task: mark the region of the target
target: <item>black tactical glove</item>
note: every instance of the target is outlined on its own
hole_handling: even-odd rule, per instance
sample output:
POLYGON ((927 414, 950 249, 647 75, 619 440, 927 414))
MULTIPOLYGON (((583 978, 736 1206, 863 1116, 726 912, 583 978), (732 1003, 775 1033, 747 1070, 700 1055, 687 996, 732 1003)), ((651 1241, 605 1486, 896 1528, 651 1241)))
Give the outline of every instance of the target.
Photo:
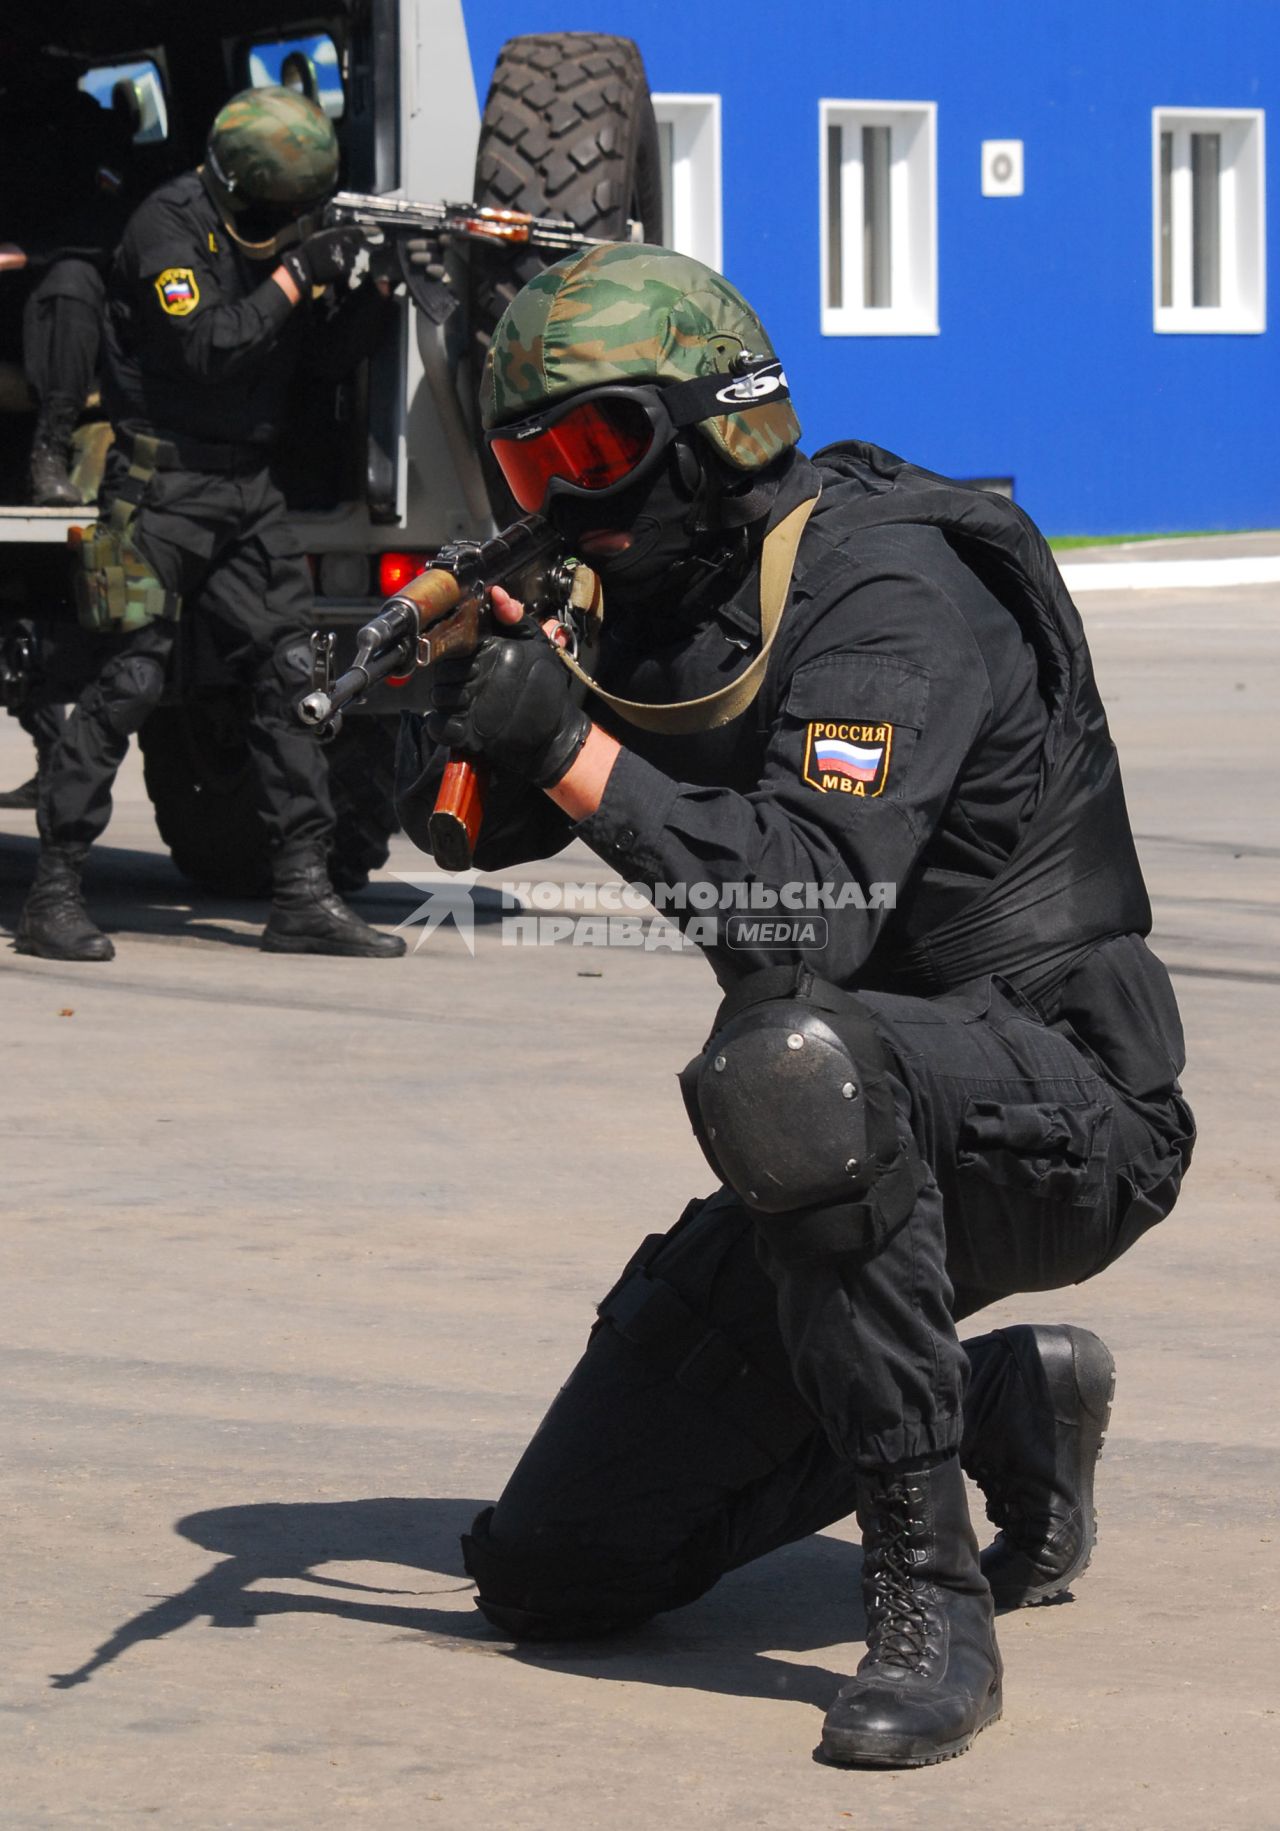
POLYGON ((592 723, 571 698, 572 678, 533 617, 526 616, 521 622, 485 639, 473 656, 444 658, 432 669, 432 709, 426 727, 432 742, 475 756, 483 756, 500 769, 522 776, 539 789, 553 786, 563 778, 586 741, 592 723))
POLYGON ((305 297, 314 286, 321 286, 337 281, 350 281, 360 254, 368 245, 364 231, 356 225, 342 225, 317 231, 283 256, 281 261, 305 297))

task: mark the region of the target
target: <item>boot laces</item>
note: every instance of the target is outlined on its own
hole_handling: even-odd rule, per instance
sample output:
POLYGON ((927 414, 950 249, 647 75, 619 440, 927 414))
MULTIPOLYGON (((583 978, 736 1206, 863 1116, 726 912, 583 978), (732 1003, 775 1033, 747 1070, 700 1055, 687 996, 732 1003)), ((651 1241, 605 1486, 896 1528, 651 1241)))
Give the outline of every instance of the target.
POLYGON ((868 1647, 880 1663, 895 1665, 914 1672, 922 1672, 929 1649, 930 1615, 916 1574, 912 1548, 915 1537, 923 1532, 925 1524, 919 1513, 923 1503, 923 1490, 908 1484, 889 1491, 878 1503, 877 1531, 879 1540, 869 1559, 868 1647))

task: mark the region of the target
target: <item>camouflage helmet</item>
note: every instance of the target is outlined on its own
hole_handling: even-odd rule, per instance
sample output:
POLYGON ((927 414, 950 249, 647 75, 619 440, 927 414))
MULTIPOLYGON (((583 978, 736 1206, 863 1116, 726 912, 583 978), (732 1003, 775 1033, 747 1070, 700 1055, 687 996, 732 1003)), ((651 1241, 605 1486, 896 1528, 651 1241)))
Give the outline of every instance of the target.
POLYGON ((338 179, 339 149, 333 125, 318 104, 292 90, 281 87, 250 88, 236 95, 220 110, 213 123, 207 147, 206 171, 218 201, 225 211, 237 216, 252 208, 266 208, 284 215, 322 200, 332 191, 338 179))
MULTIPOLYGON (((631 382, 665 385, 735 372, 735 359, 777 357, 755 312, 727 280, 692 257, 654 246, 618 242, 594 247, 555 263, 529 281, 504 312, 493 334, 481 384, 481 413, 487 431, 526 417, 562 397, 601 385, 631 382)), ((762 468, 799 442, 801 430, 785 388, 781 395, 697 421, 697 429, 732 467, 743 472, 762 468)))

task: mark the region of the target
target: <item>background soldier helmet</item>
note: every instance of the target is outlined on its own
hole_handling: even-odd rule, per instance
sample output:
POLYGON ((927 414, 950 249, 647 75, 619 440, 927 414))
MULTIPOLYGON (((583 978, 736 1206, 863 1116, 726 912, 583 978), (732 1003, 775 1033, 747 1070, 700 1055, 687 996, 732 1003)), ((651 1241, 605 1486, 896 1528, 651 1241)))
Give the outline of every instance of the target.
POLYGON ((336 187, 340 154, 333 125, 319 106, 309 99, 281 86, 245 90, 231 99, 216 116, 209 137, 204 173, 207 184, 236 239, 251 242, 264 240, 308 208, 322 202, 336 187))
MULTIPOLYGON (((777 359, 775 351, 756 313, 726 279, 693 258, 653 246, 618 243, 566 257, 533 278, 507 307, 494 332, 480 389, 482 417, 487 430, 524 418, 566 395, 612 382, 673 383, 730 371, 735 358, 744 354, 777 359)), ((697 430, 735 470, 760 470, 798 443, 801 429, 789 399, 765 400, 697 422, 697 430)))

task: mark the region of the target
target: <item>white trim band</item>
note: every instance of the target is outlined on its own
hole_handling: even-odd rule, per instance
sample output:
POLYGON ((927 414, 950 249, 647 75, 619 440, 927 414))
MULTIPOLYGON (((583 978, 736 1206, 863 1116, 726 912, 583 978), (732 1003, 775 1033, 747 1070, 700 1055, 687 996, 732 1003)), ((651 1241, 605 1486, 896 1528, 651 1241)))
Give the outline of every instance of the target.
POLYGON ((1198 589, 1249 585, 1280 584, 1280 554, 1198 560, 1127 561, 1063 564, 1058 568, 1072 596, 1088 591, 1198 589))

